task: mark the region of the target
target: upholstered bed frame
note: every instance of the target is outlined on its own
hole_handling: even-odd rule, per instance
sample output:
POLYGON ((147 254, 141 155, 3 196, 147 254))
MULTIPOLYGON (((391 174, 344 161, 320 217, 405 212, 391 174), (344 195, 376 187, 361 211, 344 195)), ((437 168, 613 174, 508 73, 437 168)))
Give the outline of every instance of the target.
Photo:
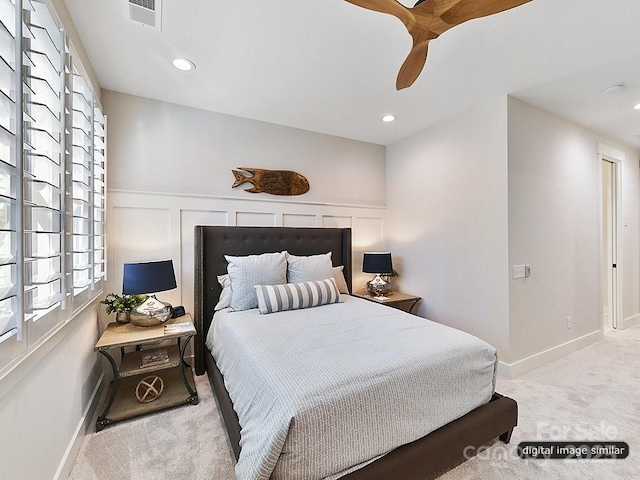
MULTIPOLYGON (((227 265, 224 255, 236 256, 275 252, 286 250, 295 255, 311 255, 332 252, 333 266, 343 265, 345 279, 351 292, 352 284, 351 230, 331 228, 240 227, 195 226, 195 322, 198 333, 195 348, 195 367, 197 375, 201 375, 206 371, 220 406, 234 454, 238 459, 240 451, 240 427, 232 402, 224 385, 224 380, 205 344, 206 337, 221 290, 216 276, 225 274, 227 265)), ((367 466, 343 477, 346 480, 385 480, 391 478, 401 478, 405 480, 423 480, 435 477, 467 459, 481 447, 489 444, 497 438, 508 443, 513 429, 517 424, 517 405, 515 401, 496 393, 489 403, 446 425, 428 435, 409 444, 401 446, 367 466)))

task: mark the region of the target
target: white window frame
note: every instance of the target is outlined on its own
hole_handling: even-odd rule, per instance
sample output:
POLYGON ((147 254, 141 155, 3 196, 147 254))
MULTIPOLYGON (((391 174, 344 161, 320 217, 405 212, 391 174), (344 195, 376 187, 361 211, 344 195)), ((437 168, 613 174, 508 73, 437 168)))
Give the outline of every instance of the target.
MULTIPOLYGON (((71 196, 73 184, 73 156, 72 71, 85 72, 79 61, 74 69, 75 56, 70 53, 71 49, 61 23, 46 0, 0 0, 0 8, 10 9, 10 4, 15 5, 15 77, 13 83, 15 94, 15 104, 11 113, 15 118, 15 137, 12 154, 15 167, 15 240, 16 273, 15 277, 17 327, 7 335, 0 336, 0 379, 4 377, 65 325, 81 310, 101 296, 106 272, 106 262, 103 267, 105 276, 96 277, 94 273, 96 259, 106 261, 106 249, 96 254, 95 242, 101 237, 106 248, 106 157, 106 119, 89 82, 85 82, 87 86, 90 131, 88 137, 90 146, 89 203, 89 245, 88 260, 90 264, 89 281, 86 288, 73 292, 73 200, 71 196), (28 67, 22 63, 29 42, 23 40, 25 34, 29 34, 28 20, 30 15, 27 10, 46 8, 55 25, 54 34, 60 34, 62 50, 59 60, 60 70, 60 88, 60 134, 59 223, 54 210, 38 217, 41 221, 27 225, 28 210, 34 206, 26 203, 25 137, 26 123, 30 118, 24 111, 26 98, 24 89, 28 67), (35 226, 44 229, 49 224, 56 235, 60 232, 59 297, 52 307, 35 315, 29 310, 28 293, 24 290, 30 288, 29 269, 24 267, 28 243, 26 231, 35 226), (94 146, 97 140, 94 135, 96 117, 104 122, 104 152, 104 184, 94 180, 97 162, 102 162, 102 157, 96 159, 94 146), (95 217, 96 198, 103 198, 101 222, 95 217)), ((46 270, 47 262, 42 262, 45 268, 40 268, 44 274, 38 280, 47 279, 46 270)), ((58 276, 58 262, 53 260, 52 264, 58 276)), ((57 206, 58 200, 56 196, 53 206, 57 206)), ((58 189, 51 189, 53 196, 58 189)))

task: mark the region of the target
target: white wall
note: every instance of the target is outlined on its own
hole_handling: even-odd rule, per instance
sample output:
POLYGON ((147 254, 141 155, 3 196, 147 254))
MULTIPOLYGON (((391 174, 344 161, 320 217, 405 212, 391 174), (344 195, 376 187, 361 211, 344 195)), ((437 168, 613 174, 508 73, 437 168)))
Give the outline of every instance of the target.
POLYGON ((602 338, 601 249, 601 168, 598 154, 600 142, 623 152, 626 160, 623 164, 622 191, 623 326, 640 323, 640 175, 638 168, 640 152, 515 99, 506 97, 465 113, 388 147, 387 160, 388 221, 387 242, 395 257, 400 256, 401 289, 424 297, 419 314, 476 335, 498 348, 502 373, 513 377, 602 338), (531 264, 531 278, 511 279, 512 265, 531 264), (567 328, 567 317, 571 317, 571 329, 567 328))
POLYGON ((509 149, 509 250, 510 264, 531 264, 531 278, 510 281, 510 315, 512 360, 518 362, 569 342, 588 343, 600 338, 602 323, 602 275, 599 267, 602 255, 601 220, 602 173, 597 144, 601 142, 624 151, 627 159, 623 166, 623 216, 627 223, 623 233, 624 301, 623 317, 636 317, 639 312, 638 255, 639 185, 638 162, 639 152, 516 99, 508 98, 509 149), (571 317, 572 329, 567 328, 566 317, 571 317))
POLYGON ((507 147, 506 98, 499 98, 390 146, 387 150, 387 192, 388 218, 387 239, 400 275, 400 289, 423 297, 418 313, 428 318, 474 334, 497 348, 501 359, 509 359, 507 205, 507 147))
POLYGON ((625 154, 625 160, 622 167, 622 220, 623 224, 622 243, 623 267, 623 309, 622 313, 623 323, 623 329, 640 324, 640 167, 640 150, 632 148, 601 136, 594 134, 600 142, 622 150, 625 154))
POLYGON ((97 300, 73 319, 0 382, 0 479, 38 480, 67 477, 83 438, 92 413, 89 409, 96 395, 102 373, 101 363, 97 361, 96 353, 92 351, 98 335, 97 300))
POLYGON ((122 266, 125 262, 172 258, 179 287, 160 296, 173 304, 184 304, 188 312, 193 310, 193 226, 198 225, 233 225, 351 227, 353 231, 354 253, 354 286, 361 287, 366 279, 360 274, 363 251, 382 247, 385 227, 385 147, 142 98, 103 90, 103 105, 109 121, 108 145, 109 163, 108 188, 108 218, 109 274, 106 291, 121 292, 122 266), (295 170, 308 178, 311 188, 309 194, 293 197, 280 197, 264 194, 251 194, 231 187, 233 180, 231 169, 237 166, 295 170))
POLYGON ((376 206, 385 206, 385 147, 227 115, 104 90, 102 100, 108 119, 109 189, 118 190, 177 193, 259 200, 272 200, 277 197, 263 193, 251 194, 244 191, 250 184, 231 190, 234 179, 231 170, 237 167, 252 167, 296 171, 308 178, 311 188, 307 194, 285 199, 291 201, 376 206))

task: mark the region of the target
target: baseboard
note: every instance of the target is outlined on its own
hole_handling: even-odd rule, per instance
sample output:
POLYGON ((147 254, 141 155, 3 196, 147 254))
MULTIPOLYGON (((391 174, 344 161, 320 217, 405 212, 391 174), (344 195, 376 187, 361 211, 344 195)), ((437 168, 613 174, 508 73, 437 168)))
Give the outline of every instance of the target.
POLYGON ((625 319, 624 319, 622 327, 622 329, 625 329, 639 325, 640 325, 640 314, 637 314, 633 316, 625 319))
POLYGON ((80 420, 64 454, 54 477, 54 480, 60 480, 67 479, 70 475, 81 446, 90 423, 97 408, 103 389, 104 373, 102 373, 99 378, 96 386, 92 394, 80 420))
POLYGON ((603 339, 603 331, 599 330, 528 357, 510 364, 503 362, 499 362, 498 369, 498 375, 503 378, 511 379, 549 363, 597 342, 603 339))

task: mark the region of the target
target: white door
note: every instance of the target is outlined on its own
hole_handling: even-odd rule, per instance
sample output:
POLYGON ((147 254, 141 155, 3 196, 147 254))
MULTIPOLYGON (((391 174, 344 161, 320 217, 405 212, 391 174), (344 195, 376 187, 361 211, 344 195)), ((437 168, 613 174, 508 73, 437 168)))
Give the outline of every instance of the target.
POLYGON ((615 164, 606 160, 602 160, 602 233, 603 237, 602 242, 603 248, 602 257, 603 261, 602 270, 602 277, 603 283, 602 287, 604 304, 603 320, 605 329, 617 328, 617 277, 616 273, 617 265, 617 219, 616 198, 616 171, 615 164))

